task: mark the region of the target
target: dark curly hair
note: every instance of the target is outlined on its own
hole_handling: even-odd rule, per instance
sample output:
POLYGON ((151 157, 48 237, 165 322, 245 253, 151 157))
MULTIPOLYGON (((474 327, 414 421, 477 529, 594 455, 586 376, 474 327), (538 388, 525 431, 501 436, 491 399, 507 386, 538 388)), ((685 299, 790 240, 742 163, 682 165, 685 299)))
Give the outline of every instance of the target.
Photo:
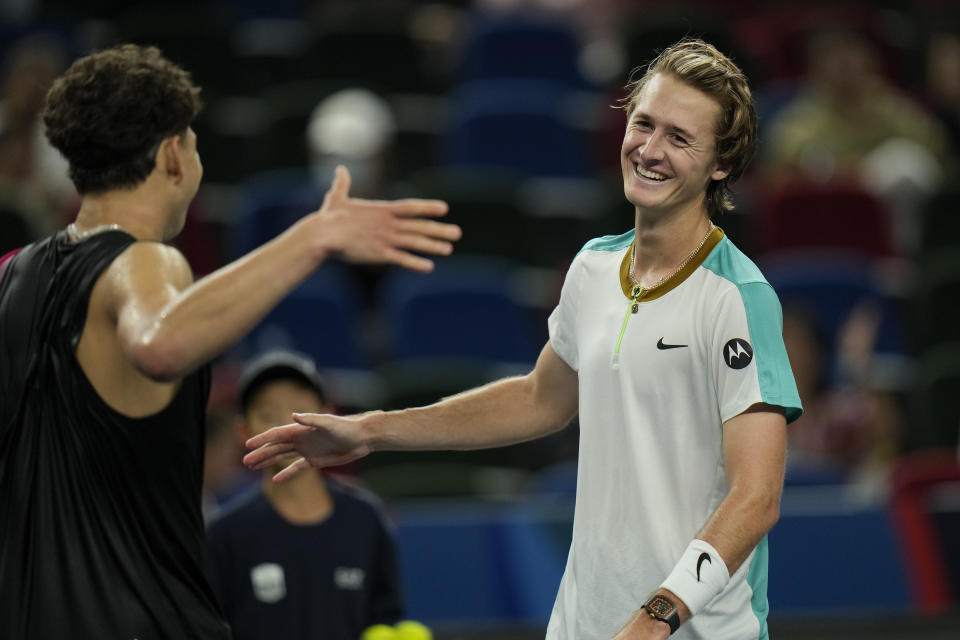
POLYGON ((188 73, 165 58, 157 48, 126 44, 89 55, 74 62, 65 73, 56 80, 48 93, 43 116, 47 138, 69 161, 70 177, 80 194, 99 193, 113 189, 136 187, 154 170, 156 150, 163 138, 184 134, 202 107, 199 88, 194 85, 188 73))
POLYGON ((650 78, 659 73, 669 74, 710 96, 721 106, 721 116, 715 127, 717 160, 719 167, 729 172, 728 177, 710 182, 706 195, 707 208, 711 219, 733 208, 729 185, 739 179, 755 153, 757 138, 757 115, 748 82, 742 71, 727 57, 710 44, 698 39, 685 39, 662 51, 647 67, 634 70, 631 81, 627 84, 628 96, 621 101, 630 117, 640 93, 650 78))

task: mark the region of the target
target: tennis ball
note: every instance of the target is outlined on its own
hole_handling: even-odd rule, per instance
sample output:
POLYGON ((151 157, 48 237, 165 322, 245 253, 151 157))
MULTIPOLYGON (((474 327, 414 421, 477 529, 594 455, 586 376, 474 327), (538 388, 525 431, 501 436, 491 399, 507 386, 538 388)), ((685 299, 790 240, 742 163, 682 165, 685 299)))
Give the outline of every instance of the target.
POLYGON ((433 640, 433 635, 429 628, 419 622, 411 620, 406 620, 400 622, 395 625, 396 635, 396 640, 433 640))
POLYGON ((375 624, 363 631, 360 640, 398 640, 399 636, 393 627, 383 624, 375 624))

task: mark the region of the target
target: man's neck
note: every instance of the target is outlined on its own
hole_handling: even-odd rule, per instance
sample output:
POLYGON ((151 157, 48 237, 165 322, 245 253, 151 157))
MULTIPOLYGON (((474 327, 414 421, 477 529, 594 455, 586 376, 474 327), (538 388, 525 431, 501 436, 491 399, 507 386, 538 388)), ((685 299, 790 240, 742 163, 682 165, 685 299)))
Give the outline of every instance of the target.
POLYGON ((273 483, 271 479, 274 471, 268 471, 264 478, 262 487, 265 495, 280 515, 289 522, 300 525, 318 524, 327 518, 333 512, 333 501, 320 472, 310 468, 281 483, 273 483))
POLYGON ((701 244, 705 236, 712 229, 712 224, 705 210, 699 207, 668 216, 645 215, 645 212, 637 211, 635 222, 634 278, 641 284, 649 286, 667 276, 680 266, 701 244))
POLYGON ((139 240, 165 241, 169 215, 161 205, 155 204, 159 201, 151 197, 144 185, 130 190, 114 190, 97 194, 87 195, 82 198, 80 209, 74 222, 76 232, 83 233, 110 225, 117 225, 139 240))

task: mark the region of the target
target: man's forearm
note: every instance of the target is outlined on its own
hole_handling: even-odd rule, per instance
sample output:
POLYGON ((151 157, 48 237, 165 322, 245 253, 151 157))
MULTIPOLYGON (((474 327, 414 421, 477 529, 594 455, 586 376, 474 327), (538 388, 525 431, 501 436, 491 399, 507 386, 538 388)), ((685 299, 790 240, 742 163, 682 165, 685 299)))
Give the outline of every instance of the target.
POLYGON ((698 534, 698 538, 706 541, 718 550, 731 574, 735 572, 774 525, 779 517, 780 492, 778 487, 765 490, 754 488, 741 491, 733 490, 721 503, 698 534))
POLYGON ((539 398, 530 375, 500 380, 450 397, 430 406, 377 414, 369 416, 369 433, 373 450, 468 450, 504 446, 538 438, 563 428, 572 416, 549 410, 539 398))
POLYGON ((774 407, 758 404, 724 423, 724 457, 729 485, 728 493, 686 549, 669 575, 660 586, 660 591, 677 605, 681 622, 695 615, 726 587, 730 579, 777 521, 784 473, 786 427, 783 412, 774 407))
POLYGON ((175 378, 190 372, 218 355, 248 332, 287 294, 319 265, 323 257, 310 242, 306 234, 298 231, 298 224, 258 249, 212 273, 186 288, 172 299, 155 319, 144 335, 144 340, 154 344, 160 361, 164 363, 164 377, 175 378))

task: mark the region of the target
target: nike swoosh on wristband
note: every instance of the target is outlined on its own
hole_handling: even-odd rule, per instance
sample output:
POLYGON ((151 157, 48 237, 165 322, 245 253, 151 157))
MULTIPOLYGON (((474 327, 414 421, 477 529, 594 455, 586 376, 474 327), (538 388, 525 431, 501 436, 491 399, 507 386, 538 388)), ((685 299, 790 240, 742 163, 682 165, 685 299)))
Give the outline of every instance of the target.
POLYGON ((700 575, 701 567, 704 561, 713 564, 710 555, 705 552, 699 556, 697 563, 696 571, 697 577, 697 581, 700 582, 700 575))
POLYGON ((657 343, 657 348, 661 350, 688 347, 688 345, 680 344, 664 344, 662 336, 657 343))

